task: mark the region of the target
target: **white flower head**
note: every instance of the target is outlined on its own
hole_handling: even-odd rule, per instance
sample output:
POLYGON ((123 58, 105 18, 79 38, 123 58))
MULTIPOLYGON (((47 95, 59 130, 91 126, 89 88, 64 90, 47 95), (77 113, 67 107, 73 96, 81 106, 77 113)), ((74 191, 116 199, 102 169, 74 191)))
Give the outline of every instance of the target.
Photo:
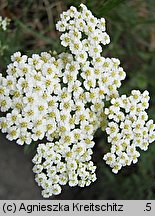
MULTIPOLYGON (((46 51, 39 54, 34 54, 30 57, 23 55, 19 52, 14 53, 11 57, 11 62, 7 67, 7 75, 5 78, 0 75, 0 110, 4 113, 4 117, 0 117, 0 129, 3 133, 7 133, 8 140, 16 140, 17 144, 22 145, 26 144, 29 145, 33 142, 40 140, 41 144, 37 145, 37 152, 33 159, 34 166, 35 180, 42 189, 42 195, 47 198, 53 195, 61 194, 62 186, 67 184, 71 187, 76 186, 84 187, 89 185, 96 180, 96 167, 92 161, 93 148, 95 144, 93 138, 97 129, 100 128, 107 133, 107 141, 111 144, 110 151, 105 154, 103 158, 116 175, 122 167, 137 163, 140 155, 139 150, 147 150, 150 143, 155 140, 155 125, 152 120, 148 120, 148 116, 145 110, 149 107, 149 94, 147 90, 142 93, 138 90, 133 90, 129 97, 125 95, 119 96, 118 90, 126 75, 117 58, 102 57, 103 46, 110 43, 110 38, 106 31, 105 18, 98 19, 92 13, 84 4, 81 4, 79 10, 71 6, 69 10, 60 14, 60 20, 56 25, 57 30, 62 33, 60 37, 61 43, 68 51, 60 54, 56 53, 52 55, 46 51)), ((0 16, 0 25, 5 31, 5 26, 0 16)))

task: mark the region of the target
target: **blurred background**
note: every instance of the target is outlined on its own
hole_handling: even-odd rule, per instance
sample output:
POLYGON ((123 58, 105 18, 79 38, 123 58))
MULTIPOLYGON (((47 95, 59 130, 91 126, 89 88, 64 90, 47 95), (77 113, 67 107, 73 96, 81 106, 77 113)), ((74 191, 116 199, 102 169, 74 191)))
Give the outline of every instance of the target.
MULTIPOLYGON (((59 39, 59 34, 55 29, 55 24, 58 19, 61 12, 67 9, 72 5, 77 7, 81 3, 85 3, 97 18, 105 17, 107 21, 107 31, 111 38, 111 44, 104 48, 103 55, 107 57, 115 57, 121 59, 121 65, 127 73, 127 77, 122 86, 119 92, 129 94, 132 89, 149 90, 151 98, 149 111, 150 118, 155 119, 155 24, 155 0, 147 0, 89 0, 68 0, 64 1, 60 0, 18 0, 14 1, 10 0, 0 0, 0 16, 7 17, 11 19, 10 29, 5 32, 0 32, 0 71, 5 75, 6 66, 10 61, 10 55, 17 51, 30 55, 33 53, 39 53, 42 51, 56 50, 61 53, 62 49, 59 39)), ((122 169, 118 175, 113 174, 110 168, 106 165, 102 159, 104 152, 105 154, 106 139, 104 134, 98 131, 94 139, 96 143, 94 151, 93 160, 97 166, 97 176, 98 180, 89 187, 85 189, 65 187, 61 195, 50 199, 155 199, 155 143, 151 144, 147 152, 141 152, 141 156, 138 164, 122 169)), ((40 190, 34 181, 31 162, 34 152, 33 148, 21 147, 12 142, 7 141, 4 134, 0 133, 0 199, 41 199, 40 190)))

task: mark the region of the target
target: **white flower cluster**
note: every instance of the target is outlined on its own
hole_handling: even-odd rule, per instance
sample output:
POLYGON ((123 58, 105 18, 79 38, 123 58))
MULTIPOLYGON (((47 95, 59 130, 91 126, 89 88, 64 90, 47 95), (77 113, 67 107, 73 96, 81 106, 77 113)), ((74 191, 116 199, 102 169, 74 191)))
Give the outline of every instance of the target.
MULTIPOLYGON (((110 43, 109 35, 105 31, 106 29, 105 24, 105 18, 98 19, 90 12, 84 4, 80 4, 80 12, 74 7, 72 5, 68 11, 64 12, 60 15, 61 18, 56 25, 58 31, 63 32, 60 38, 61 39, 61 43, 64 47, 68 47, 70 51, 75 57, 76 60, 81 67, 81 77, 83 80, 83 85, 86 90, 90 90, 90 89, 95 87, 99 87, 100 93, 103 100, 106 94, 106 100, 119 96, 118 95, 117 87, 118 89, 121 85, 121 81, 124 80, 126 75, 122 67, 119 67, 120 63, 119 59, 111 58, 105 58, 101 56, 102 46, 110 43)), ((77 68, 78 68, 76 64, 73 64, 75 68, 73 72, 76 72, 77 68)))
POLYGON ((103 158, 106 162, 112 169, 113 172, 116 173, 124 166, 128 165, 128 167, 132 163, 137 163, 140 154, 138 150, 139 149, 146 151, 148 149, 149 143, 155 142, 155 124, 153 124, 153 120, 148 120, 148 116, 145 110, 149 108, 149 95, 148 91, 141 92, 137 90, 133 90, 131 93, 131 96, 127 97, 126 95, 121 95, 123 96, 111 100, 112 105, 108 108, 105 109, 105 113, 108 117, 109 121, 107 126, 106 131, 108 135, 108 142, 112 144, 109 154, 108 152, 103 158))
POLYGON ((6 31, 8 24, 9 26, 10 20, 10 19, 6 17, 6 18, 3 19, 0 15, 0 29, 3 29, 1 30, 6 31))
POLYGON ((85 5, 81 4, 80 11, 73 7, 61 15, 61 19, 57 24, 57 29, 62 32, 61 39, 62 45, 69 48, 70 52, 65 52, 54 57, 47 52, 43 52, 39 55, 34 53, 31 58, 18 52, 14 53, 11 57, 12 63, 7 66, 7 77, 0 76, 0 110, 6 113, 6 117, 0 117, 0 128, 3 133, 7 133, 8 140, 17 140, 18 145, 29 144, 33 141, 39 140, 43 143, 38 145, 37 152, 33 159, 35 178, 39 186, 43 188, 42 195, 47 197, 61 193, 61 186, 68 184, 72 187, 77 185, 81 187, 87 186, 96 180, 96 176, 95 171, 96 167, 91 160, 94 145, 93 136, 96 131, 100 127, 108 133, 108 141, 112 143, 111 153, 107 153, 104 158, 108 164, 112 167, 115 173, 123 166, 136 161, 139 154, 136 149, 137 146, 146 151, 148 144, 154 140, 154 126, 152 120, 145 123, 147 119, 147 115, 144 110, 148 107, 148 95, 146 91, 142 94, 138 91, 133 91, 129 99, 125 96, 119 97, 118 89, 121 85, 121 81, 125 79, 126 74, 120 66, 120 60, 113 58, 105 58, 101 56, 103 45, 110 43, 109 37, 105 31, 105 22, 104 18, 99 19, 95 18, 85 5), (105 109, 105 102, 111 100, 112 105, 109 109, 105 109), (107 127, 107 115, 109 123, 107 127))
MULTIPOLYGON (((105 93, 110 93, 103 90, 102 86, 98 85, 99 81, 95 74, 95 70, 86 66, 81 66, 74 58, 71 54, 65 53, 60 54, 57 59, 53 57, 48 53, 41 53, 41 55, 33 54, 31 58, 29 58, 25 55, 22 56, 20 52, 17 52, 11 57, 12 63, 8 65, 7 76, 5 77, 0 76, 0 110, 3 112, 7 112, 6 117, 0 117, 0 128, 3 133, 8 133, 7 138, 10 140, 17 140, 18 144, 23 145, 24 143, 29 144, 33 141, 42 140, 45 136, 49 142, 57 138, 61 137, 62 142, 69 145, 80 140, 80 141, 88 137, 92 140, 92 137, 97 128, 102 124, 104 129, 105 116, 103 112, 105 93), (89 69, 91 71, 92 81, 96 83, 88 88, 84 88, 87 81, 85 74, 89 73, 89 69)), ((108 73, 101 69, 101 76, 110 82, 111 78, 106 75, 111 73, 110 68, 108 73)), ((86 146, 93 147, 91 143, 86 146)), ((115 68, 115 70, 119 70, 119 67, 115 68)))
MULTIPOLYGON (((6 78, 0 76, 0 107, 2 112, 7 112, 6 117, 0 117, 0 128, 2 132, 7 133, 8 140, 17 140, 18 144, 23 145, 24 143, 29 144, 33 141, 41 140, 45 137, 47 141, 53 142, 54 147, 60 145, 62 149, 59 153, 60 161, 66 167, 65 171, 69 184, 73 186, 78 185, 84 186, 89 184, 96 179, 95 174, 89 174, 89 169, 93 146, 94 146, 93 137, 96 130, 100 127, 104 130, 106 126, 106 117, 104 113, 104 99, 109 99, 118 96, 117 88, 121 86, 121 82, 125 77, 125 73, 119 65, 120 63, 118 59, 112 58, 112 59, 94 55, 89 60, 89 49, 85 52, 81 52, 79 56, 67 53, 61 53, 57 58, 53 57, 48 53, 41 53, 41 55, 33 54, 31 58, 18 52, 11 56, 12 63, 8 65, 7 74, 6 78), (74 161, 77 165, 75 171, 69 168, 68 161, 74 161), (76 174, 75 183, 70 183, 73 182, 71 173, 76 174), (80 169, 84 177, 80 179, 80 169)), ((45 197, 52 193, 50 187, 43 191, 45 197)), ((48 162, 53 163, 53 157, 43 157, 48 162)), ((36 165, 34 170, 37 170, 38 165, 36 165)), ((32 160, 37 164, 37 160, 32 160)), ((41 175, 36 172, 36 176, 41 175)), ((40 155, 40 151, 36 154, 40 155)), ((95 29, 96 33, 99 31, 95 29)), ((45 183, 43 182, 41 186, 45 183)))
POLYGON ((61 186, 68 183, 71 187, 79 185, 80 187, 89 186, 92 181, 93 183, 96 179, 95 171, 96 167, 90 159, 93 150, 89 149, 86 150, 86 146, 82 143, 74 144, 72 148, 68 146, 64 146, 63 143, 57 142, 53 143, 40 144, 37 149, 37 153, 33 159, 35 165, 33 168, 33 172, 37 174, 35 180, 39 183, 37 184, 43 188, 42 194, 45 198, 54 195, 61 194, 61 186))
POLYGON ((75 54, 79 58, 85 59, 87 56, 87 51, 90 57, 100 57, 101 51, 102 53, 102 49, 101 45, 105 45, 110 43, 110 39, 109 35, 105 32, 106 28, 105 27, 105 20, 104 18, 98 19, 89 11, 85 5, 81 4, 80 7, 80 11, 78 11, 75 7, 71 6, 69 10, 61 14, 61 19, 56 25, 57 30, 61 32, 65 32, 61 35, 60 40, 61 38, 61 44, 65 47, 69 47, 71 53, 75 54))

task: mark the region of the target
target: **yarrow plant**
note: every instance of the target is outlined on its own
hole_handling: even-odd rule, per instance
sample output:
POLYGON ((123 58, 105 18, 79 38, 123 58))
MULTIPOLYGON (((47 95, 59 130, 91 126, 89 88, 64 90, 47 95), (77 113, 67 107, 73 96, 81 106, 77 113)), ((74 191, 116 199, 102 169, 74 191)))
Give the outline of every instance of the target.
POLYGON ((137 163, 140 154, 138 150, 139 149, 146 151, 148 149, 149 143, 152 143, 155 139, 155 131, 154 133, 155 125, 153 124, 153 120, 148 120, 148 116, 145 110, 149 107, 149 95, 148 91, 141 92, 137 90, 133 90, 131 93, 131 96, 127 97, 125 94, 115 99, 110 100, 112 105, 108 108, 105 108, 105 113, 108 117, 108 125, 106 129, 108 136, 108 142, 112 144, 110 153, 108 153, 104 156, 104 160, 106 160, 106 163, 112 167, 112 172, 117 173, 123 166, 130 165, 133 163, 137 163))
POLYGON ((96 180, 96 167, 92 161, 93 148, 95 144, 93 140, 94 134, 99 127, 108 134, 108 142, 111 143, 111 150, 102 157, 111 168, 113 172, 117 173, 123 166, 130 165, 137 162, 140 155, 139 149, 146 151, 150 143, 155 140, 155 126, 152 120, 148 120, 148 116, 145 110, 149 107, 149 95, 148 91, 141 92, 134 89, 129 97, 125 95, 120 96, 118 90, 126 75, 117 58, 106 58, 102 56, 103 46, 110 43, 110 38, 106 31, 105 22, 104 18, 98 19, 92 15, 85 5, 81 4, 79 12, 75 7, 71 7, 68 11, 62 13, 56 27, 58 31, 62 32, 60 38, 62 46, 67 48, 69 52, 64 52, 54 57, 49 53, 43 51, 40 55, 34 54, 30 57, 23 55, 19 52, 14 53, 11 57, 11 62, 7 68, 7 77, 0 76, 0 107, 1 111, 6 113, 6 116, 0 118, 0 128, 3 133, 7 133, 7 138, 11 141, 15 139, 18 145, 30 144, 35 141, 40 140, 41 144, 38 145, 36 154, 33 159, 34 167, 35 179, 38 185, 42 187, 42 195, 45 197, 60 194, 62 185, 77 186, 83 187, 88 186, 96 180), (107 108, 105 101, 109 101, 111 105, 107 108))

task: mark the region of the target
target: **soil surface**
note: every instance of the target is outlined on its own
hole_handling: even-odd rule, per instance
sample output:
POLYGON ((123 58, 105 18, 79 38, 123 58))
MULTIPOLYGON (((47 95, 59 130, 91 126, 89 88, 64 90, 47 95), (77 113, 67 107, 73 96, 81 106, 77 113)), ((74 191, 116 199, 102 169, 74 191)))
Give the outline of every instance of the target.
POLYGON ((8 141, 5 136, 5 134, 0 133, 0 199, 2 200, 7 199, 5 200, 12 199, 42 199, 42 198, 39 187, 37 185, 34 180, 34 175, 32 171, 32 165, 33 167, 32 161, 31 163, 32 157, 29 155, 25 155, 22 146, 19 146, 13 142, 8 141))

